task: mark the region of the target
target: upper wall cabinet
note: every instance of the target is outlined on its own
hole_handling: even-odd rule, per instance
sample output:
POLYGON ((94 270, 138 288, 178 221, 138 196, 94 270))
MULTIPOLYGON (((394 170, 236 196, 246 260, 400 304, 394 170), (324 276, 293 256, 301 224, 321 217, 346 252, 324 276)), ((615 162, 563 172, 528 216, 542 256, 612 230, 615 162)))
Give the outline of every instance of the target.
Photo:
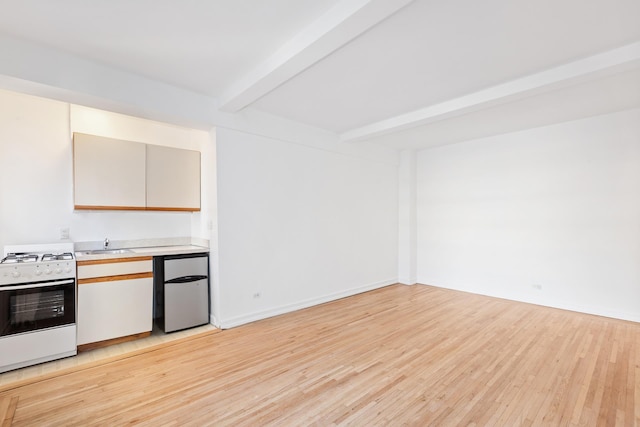
POLYGON ((75 209, 108 210, 151 210, 200 211, 200 152, 146 144, 78 133, 74 133, 74 193, 75 209))
POLYGON ((145 144, 108 138, 86 134, 74 133, 74 201, 76 209, 145 209, 146 204, 145 169, 146 149, 145 144))
POLYGON ((146 201, 147 209, 159 210, 180 208, 182 210, 190 210, 194 211, 200 209, 200 152, 153 145, 146 145, 146 201))

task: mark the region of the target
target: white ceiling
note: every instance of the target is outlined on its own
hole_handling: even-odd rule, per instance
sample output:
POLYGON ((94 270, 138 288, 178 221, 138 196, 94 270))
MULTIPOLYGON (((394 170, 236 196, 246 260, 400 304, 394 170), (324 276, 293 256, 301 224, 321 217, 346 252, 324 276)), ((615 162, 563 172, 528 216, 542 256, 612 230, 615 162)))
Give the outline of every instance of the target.
POLYGON ((243 72, 269 57, 273 52, 336 4, 339 0, 141 0, 0 0, 0 32, 52 47, 123 70, 216 97, 243 72))
POLYGON ((369 141, 397 149, 418 149, 438 146, 556 123, 624 110, 640 106, 640 68, 586 82, 574 84, 564 88, 543 93, 471 112, 385 135, 372 137, 369 141))
POLYGON ((258 101, 255 107, 338 132, 342 132, 426 106, 434 104, 619 46, 640 39, 640 1, 636 0, 537 0, 533 1, 505 0, 457 0, 435 1, 424 0, 414 2, 367 33, 258 101))
POLYGON ((119 69, 209 96, 225 111, 237 112, 247 106, 341 134, 345 144, 363 140, 396 148, 422 148, 640 106, 640 0, 329 0, 121 0, 99 1, 73 0, 0 0, 0 33, 27 40, 119 69))

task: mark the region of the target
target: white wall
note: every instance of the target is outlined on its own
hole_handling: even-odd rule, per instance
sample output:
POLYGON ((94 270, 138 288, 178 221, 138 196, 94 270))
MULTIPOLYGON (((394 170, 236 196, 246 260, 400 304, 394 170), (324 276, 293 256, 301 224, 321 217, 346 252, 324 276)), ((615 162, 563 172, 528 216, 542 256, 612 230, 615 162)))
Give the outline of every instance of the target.
POLYGON ((59 241, 58 228, 68 225, 70 215, 73 208, 72 189, 72 163, 69 136, 68 104, 6 92, 0 92, 0 245, 59 241))
POLYGON ((417 224, 416 169, 417 165, 416 158, 416 152, 412 150, 404 150, 399 153, 398 180, 399 180, 398 199, 399 224, 398 243, 398 279, 399 283, 410 285, 416 284, 417 279, 416 274, 417 258, 417 224))
POLYGON ((397 280, 398 192, 397 157, 385 163, 223 128, 217 128, 219 260, 220 302, 219 321, 224 328, 393 283, 397 280))
POLYGON ((418 156, 417 192, 418 206, 418 281, 422 283, 625 319, 640 321, 640 110, 637 109, 421 151, 418 156))
MULTIPOLYGON (((71 133, 75 131, 160 144, 196 149, 203 148, 203 161, 214 167, 215 157, 215 146, 208 133, 71 105, 62 102, 0 90, 0 176, 2 187, 0 194, 0 248, 8 244, 60 242, 60 228, 69 228, 71 241, 98 241, 108 236, 112 241, 168 237, 190 237, 197 231, 196 237, 209 238, 205 223, 216 214, 211 209, 211 198, 215 199, 215 191, 204 182, 203 212, 198 214, 182 212, 73 212, 72 144, 71 133)), ((118 174, 118 165, 104 165, 118 174)))

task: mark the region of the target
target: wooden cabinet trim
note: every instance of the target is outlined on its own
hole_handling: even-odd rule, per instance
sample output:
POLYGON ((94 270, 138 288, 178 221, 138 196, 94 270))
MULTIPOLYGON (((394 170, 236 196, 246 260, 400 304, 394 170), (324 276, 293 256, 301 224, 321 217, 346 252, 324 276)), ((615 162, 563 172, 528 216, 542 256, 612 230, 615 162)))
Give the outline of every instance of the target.
POLYGON ((182 208, 178 207, 146 207, 145 210, 152 211, 179 211, 192 212, 196 212, 201 211, 201 208, 194 208, 186 207, 182 208))
POLYGON ((77 351, 79 352, 91 350, 106 347, 111 345, 118 344, 131 341, 142 338, 149 337, 151 334, 150 330, 149 332, 145 332, 111 339, 90 343, 79 345, 77 347, 77 351))
POLYGON ((77 266, 81 266, 102 264, 106 264, 127 262, 148 261, 154 260, 152 256, 142 256, 138 257, 113 258, 104 259, 90 260, 83 260, 77 261, 77 266))
POLYGON ((74 210, 146 210, 145 206, 108 206, 86 205, 74 205, 74 210))
POLYGON ((146 272, 144 273, 139 273, 119 275, 88 278, 82 279, 78 279, 77 283, 80 285, 113 281, 129 280, 136 279, 153 278, 153 272, 146 272))
POLYGON ((193 212, 197 212, 201 211, 201 207, 156 207, 134 206, 105 206, 83 205, 74 205, 74 210, 121 210, 150 211, 176 211, 193 212))

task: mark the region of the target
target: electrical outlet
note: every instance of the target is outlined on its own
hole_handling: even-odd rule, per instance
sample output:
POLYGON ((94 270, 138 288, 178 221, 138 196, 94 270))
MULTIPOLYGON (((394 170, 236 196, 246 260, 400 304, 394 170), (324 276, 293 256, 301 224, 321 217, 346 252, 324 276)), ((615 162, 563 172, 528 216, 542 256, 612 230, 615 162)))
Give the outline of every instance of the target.
POLYGON ((256 292, 253 294, 253 298, 256 299, 257 299, 261 297, 261 293, 260 292, 256 292))
POLYGON ((64 228, 60 228, 59 233, 60 231, 60 240, 69 240, 69 236, 70 230, 68 227, 62 227, 64 228))
POLYGON ((531 287, 537 290, 542 290, 542 285, 538 284, 534 284, 530 285, 533 286, 531 287))

